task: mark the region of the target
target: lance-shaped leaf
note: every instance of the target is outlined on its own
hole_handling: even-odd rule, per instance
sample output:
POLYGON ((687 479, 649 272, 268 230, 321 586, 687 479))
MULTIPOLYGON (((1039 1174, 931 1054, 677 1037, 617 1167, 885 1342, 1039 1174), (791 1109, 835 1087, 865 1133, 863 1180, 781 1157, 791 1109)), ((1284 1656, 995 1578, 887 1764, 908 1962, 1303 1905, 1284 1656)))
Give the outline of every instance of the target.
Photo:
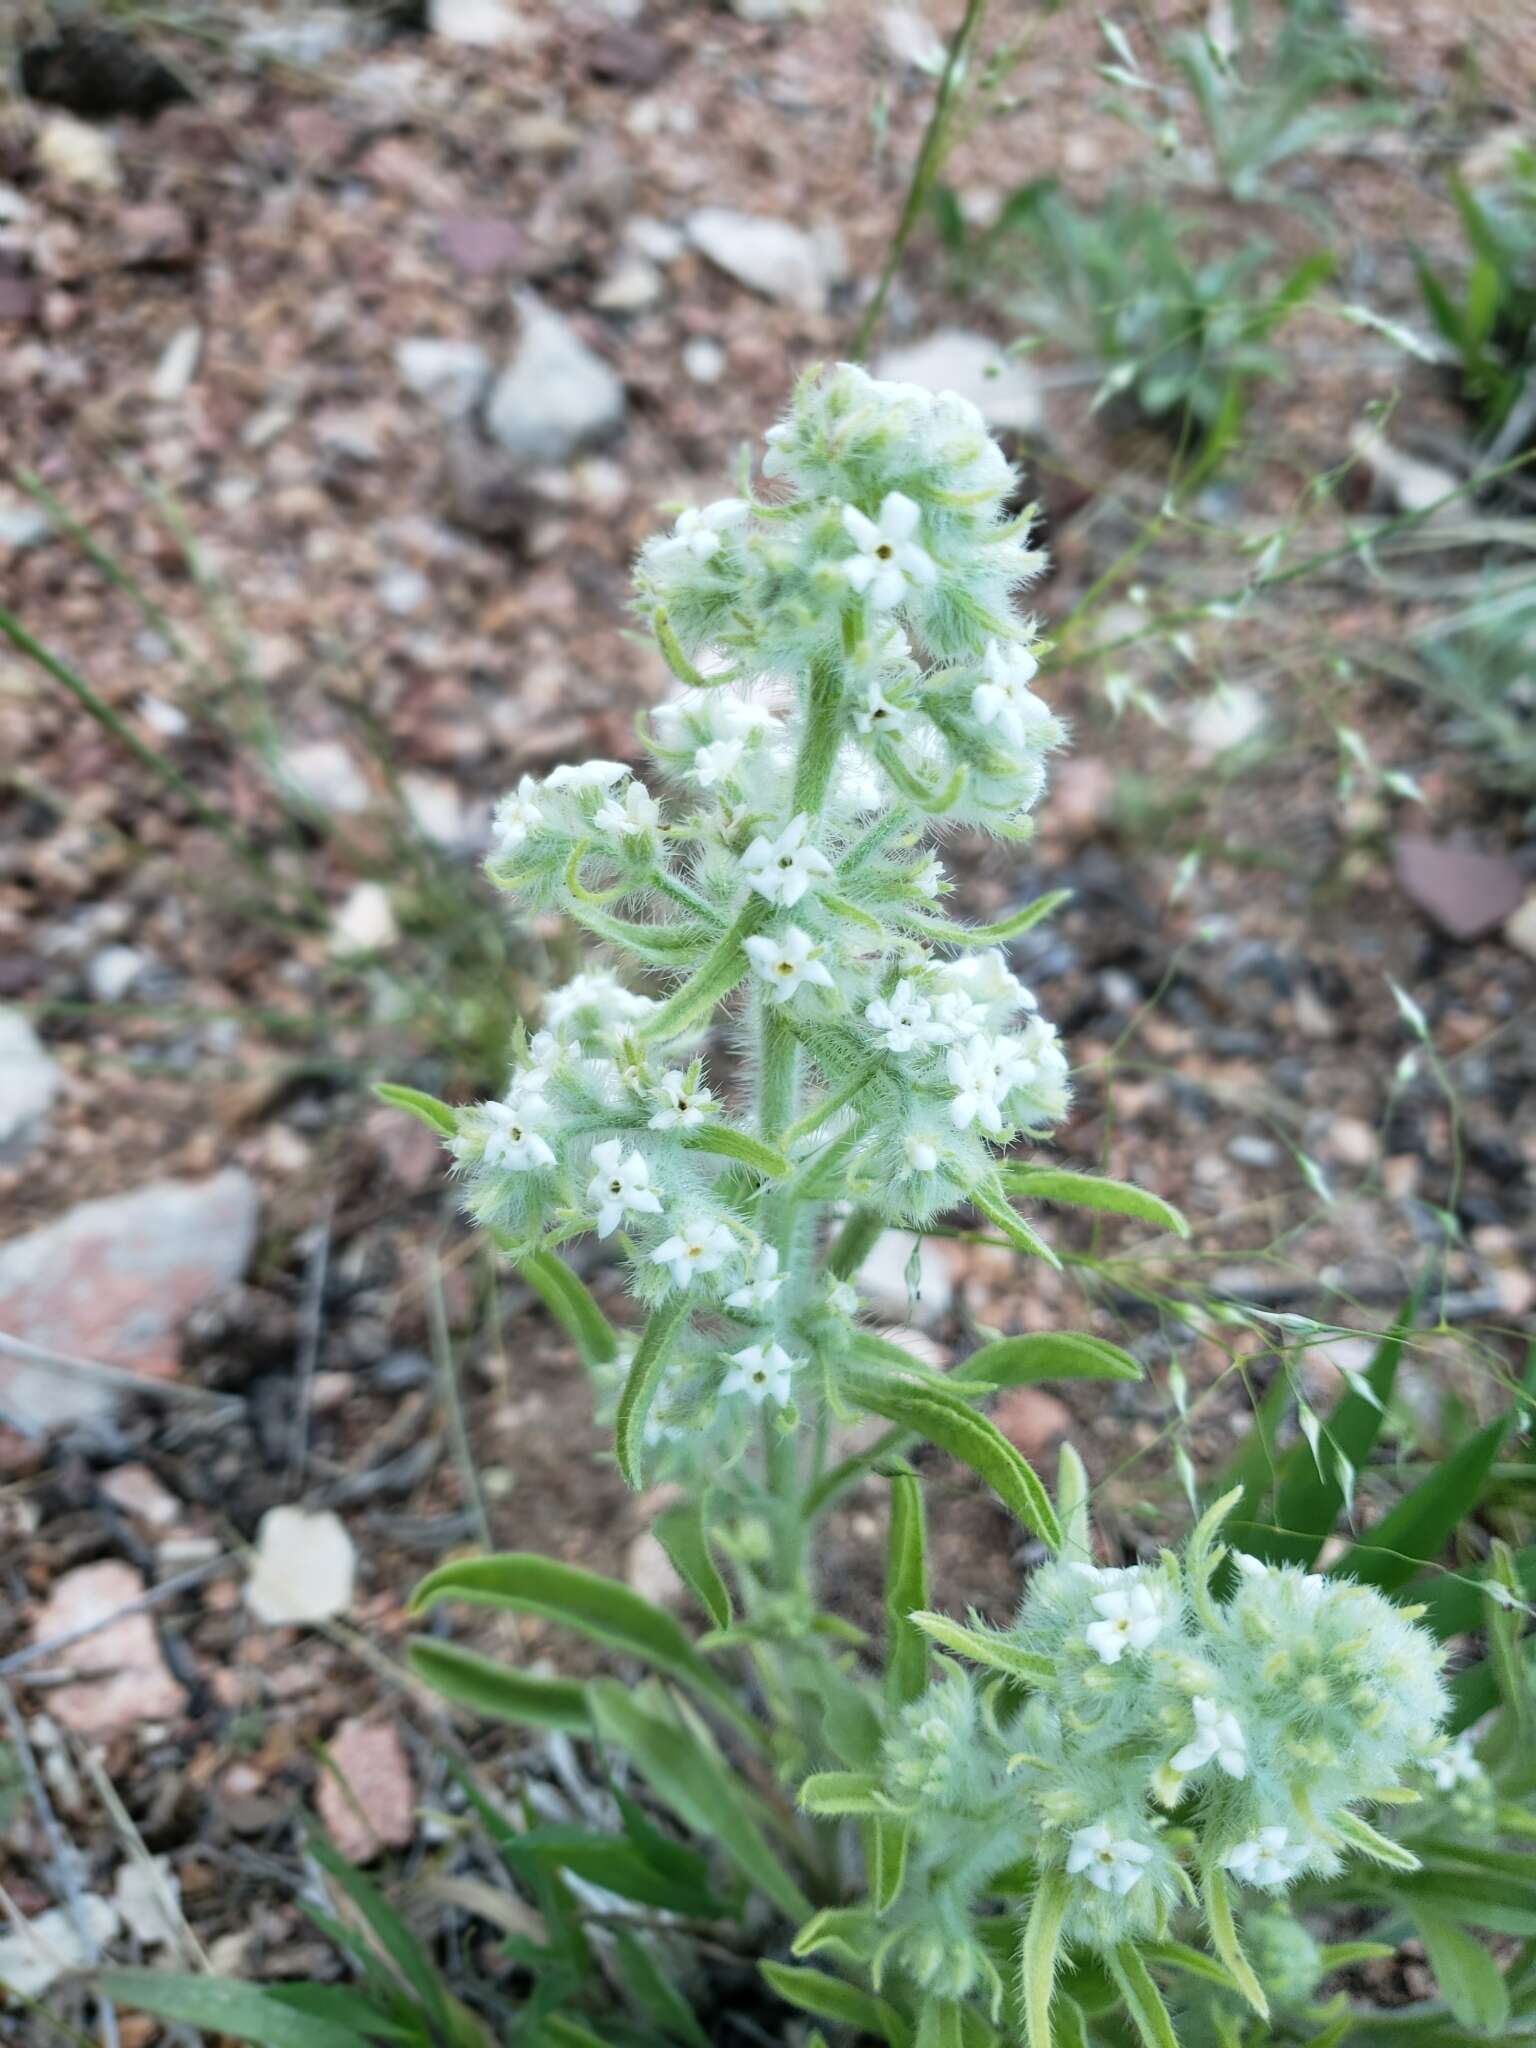
POLYGON ((967 1465, 988 1483, 1015 1515, 1054 1551, 1060 1548, 1061 1530, 1046 1490, 1031 1466, 986 1417, 977 1413, 964 1398, 940 1381, 918 1383, 861 1371, 850 1377, 849 1392, 860 1406, 924 1438, 967 1465))
POLYGON ((806 1812, 825 1818, 886 1815, 890 1812, 889 1803, 884 1794, 880 1777, 873 1773, 846 1771, 815 1772, 802 1783, 799 1794, 799 1803, 806 1812))
POLYGON ((795 1967, 764 1961, 758 1967, 771 1988, 788 2003, 818 2018, 830 2020, 890 2044, 890 2048, 913 2048, 912 2028, 886 2000, 821 1971, 806 1967, 795 1967))
POLYGON ((747 1880, 797 1923, 810 1916, 811 1905, 769 1847, 753 1809, 754 1804, 737 1775, 726 1765, 702 1724, 672 1703, 655 1687, 636 1694, 614 1680, 595 1680, 588 1688, 598 1733, 624 1750, 661 1799, 698 1835, 717 1841, 747 1880))
POLYGON ((1268 2000, 1242 1949, 1237 1933, 1226 1876, 1220 1865, 1208 1859, 1202 1871, 1202 1897, 1208 1929, 1217 1955, 1241 1993, 1261 2019, 1269 2019, 1268 2000))
POLYGON ((974 1206, 1018 1249, 1030 1256, 1039 1257, 1055 1270, 1061 1270, 1061 1261, 1054 1251, 1017 1213, 1001 1193, 984 1185, 971 1191, 970 1198, 974 1206))
POLYGON ((589 1369, 612 1361, 619 1353, 616 1333, 585 1284, 557 1254, 543 1248, 514 1249, 498 1236, 496 1241, 508 1250, 520 1274, 569 1336, 589 1369))
POLYGON ((1476 1509, 1513 1419, 1513 1410, 1473 1435, 1366 1532, 1364 1536, 1333 1568, 1338 1574, 1389 1592, 1407 1583, 1419 1567, 1437 1559, 1456 1527, 1476 1509))
POLYGON ((745 979, 750 965, 744 941, 763 927, 772 906, 755 893, 742 909, 730 930, 722 936, 690 976, 642 1026, 638 1035, 648 1043, 662 1045, 701 1022, 745 979))
POLYGON ((1174 1205, 1134 1184, 1065 1168, 1009 1164, 1002 1168, 1004 1183, 1012 1194, 1063 1205, 1128 1216, 1183 1238, 1189 1237, 1189 1222, 1174 1205))
POLYGON ((406 1653, 411 1669, 444 1698, 481 1716, 515 1723, 557 1728, 574 1733, 590 1733, 590 1718, 582 1684, 512 1670, 472 1650, 420 1635, 409 1640, 406 1653))
POLYGON ((699 919, 650 923, 625 919, 602 910, 595 902, 577 900, 568 907, 571 915, 583 926, 608 943, 631 952, 649 964, 674 971, 692 967, 703 958, 720 933, 699 919))
POLYGON ((1020 1961, 1020 1994, 1023 2002, 1028 2048, 1053 2048, 1051 2005, 1063 1925, 1070 1897, 1070 1885, 1062 1871, 1051 1871, 1041 1876, 1025 1925, 1020 1961))
POLYGON ((759 1175, 768 1178, 782 1178, 791 1171, 791 1163, 780 1151, 748 1133, 723 1124, 709 1124, 685 1134, 683 1142, 686 1149, 726 1159, 746 1166, 759 1175))
POLYGON ((535 1553, 513 1553, 460 1560, 440 1567, 421 1582, 412 1596, 411 1611, 419 1615, 448 1599, 532 1614, 568 1627, 605 1646, 633 1656, 657 1670, 688 1684, 737 1724, 757 1733, 720 1675, 702 1659, 678 1620, 619 1582, 535 1553))
POLYGON ((901 921, 935 942, 966 948, 1004 945, 1021 936, 1065 905, 1072 898, 1072 890, 1058 890, 1035 899, 1005 919, 983 925, 969 926, 903 908, 898 911, 901 921))
POLYGON ((1028 1385, 1047 1380, 1096 1378, 1129 1381, 1143 1377, 1143 1369, 1133 1357, 1112 1343, 1089 1334, 1069 1331, 1006 1337, 984 1345, 963 1361, 965 1378, 985 1381, 996 1387, 1028 1385))
POLYGON ((1110 1971, 1144 2048, 1180 2048, 1171 2019, 1160 1993, 1136 1945, 1127 1941, 1110 1953, 1107 1959, 1110 1971))
MULTIPOLYGON (((219 1977, 177 1975, 150 1969, 113 1969, 94 1979, 97 1991, 112 2002, 175 2024, 198 2028, 210 2035, 227 2035, 262 2048, 367 2048, 372 2036, 315 2013, 297 2010, 267 1990, 219 1977)), ((375 2024, 384 2023, 384 2014, 374 2013, 375 2024)))
POLYGON ((414 1116, 444 1139, 450 1139, 457 1135, 459 1121, 458 1113, 454 1108, 425 1092, 398 1084, 376 1083, 373 1092, 384 1103, 414 1116))
POLYGON ((1510 1993, 1500 1968, 1484 1945, 1454 1919, 1420 1905, 1411 1915, 1443 1998, 1458 2021, 1489 2036, 1501 2037, 1510 2017, 1510 1993))
POLYGON ((732 1620, 731 1594, 709 1547, 705 1518, 706 1499, 702 1496, 669 1509, 656 1519, 655 1532, 673 1566, 719 1629, 728 1629, 732 1620))
POLYGON ((1002 1633, 979 1624, 963 1625, 937 1613, 918 1611, 908 1617, 914 1627, 956 1654, 1000 1672, 1022 1684, 1035 1687, 1047 1682, 1054 1676, 1054 1668, 1049 1658, 1022 1650, 1002 1633))
POLYGON ((915 1474, 897 1474, 890 1480, 890 1518, 885 1600, 887 1636, 885 1696, 888 1708, 896 1708, 920 1696, 928 1683, 929 1652, 926 1636, 913 1623, 914 1610, 921 1610, 927 1598, 926 1535, 921 1484, 915 1474))
POLYGON ((650 1314, 629 1371, 615 1417, 615 1448, 620 1470, 632 1490, 640 1489, 645 1425, 666 1368, 673 1342, 688 1320, 689 1302, 686 1292, 677 1292, 650 1314))

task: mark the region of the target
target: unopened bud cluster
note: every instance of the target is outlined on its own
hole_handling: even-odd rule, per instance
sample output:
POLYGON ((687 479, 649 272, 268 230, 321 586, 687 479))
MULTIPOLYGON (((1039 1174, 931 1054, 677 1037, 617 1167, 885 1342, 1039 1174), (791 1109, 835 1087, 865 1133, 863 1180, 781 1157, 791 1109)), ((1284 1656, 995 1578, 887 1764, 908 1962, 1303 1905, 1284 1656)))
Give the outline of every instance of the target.
POLYGON ((1351 1851, 1395 1853, 1356 1812, 1372 1800, 1414 1797, 1404 1780, 1427 1766, 1450 1780, 1477 1766, 1438 1732, 1447 1704, 1437 1643, 1372 1588, 1234 1554, 1231 1595, 1221 1604, 1210 1596, 1208 1564, 1193 1569, 1166 1552, 1160 1564, 1112 1570, 1058 1561, 1036 1571, 1013 1629, 991 1639, 1026 1655, 1039 1675, 1023 1700, 954 1666, 903 1714, 887 1740, 882 1777, 889 1806, 910 1819, 912 1844, 895 1954, 910 1973, 912 1933, 934 1914, 955 1915, 955 1873, 967 1872, 969 1906, 992 1870, 1024 1861, 1067 1880, 1066 1941, 1110 1952, 1127 1940, 1164 1936, 1173 1910, 1215 1874, 1240 1897, 1275 1899, 1303 1876, 1333 1872, 1351 1851))

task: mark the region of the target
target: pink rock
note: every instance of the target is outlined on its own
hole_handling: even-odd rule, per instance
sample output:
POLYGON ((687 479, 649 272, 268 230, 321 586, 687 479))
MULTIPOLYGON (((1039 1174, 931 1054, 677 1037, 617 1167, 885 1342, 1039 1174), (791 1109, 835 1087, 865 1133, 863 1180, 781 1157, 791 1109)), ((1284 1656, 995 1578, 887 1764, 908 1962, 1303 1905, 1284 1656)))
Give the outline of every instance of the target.
POLYGON ((415 1789, 411 1766, 397 1731, 391 1724, 371 1724, 355 1718, 343 1721, 328 1746, 328 1765, 319 1782, 317 1800, 320 1817, 339 1851, 353 1863, 364 1864, 376 1858, 386 1847, 404 1847, 412 1840, 415 1826, 415 1789))
POLYGON ((1450 937, 1467 942, 1497 928, 1519 906, 1526 888, 1521 870, 1504 855, 1490 854, 1422 835, 1401 833, 1393 844, 1394 872, 1404 893, 1450 937))
POLYGON ((163 1531, 176 1521, 180 1512, 180 1503, 159 1481, 146 1465, 135 1463, 118 1467, 101 1480, 101 1491, 107 1499, 152 1530, 163 1531))
POLYGON ((991 1416, 999 1431, 1027 1459, 1034 1462, 1059 1445, 1072 1429, 1074 1420, 1071 1411, 1055 1396, 1037 1387, 1024 1386, 1004 1391, 991 1416))
POLYGON ((152 1621, 145 1612, 124 1614, 119 1611, 144 1595, 145 1581, 139 1572, 122 1561, 109 1560, 77 1568, 60 1578, 32 1627, 32 1642, 41 1646, 98 1622, 95 1632, 59 1648, 58 1662, 81 1677, 47 1694, 48 1712, 72 1731, 87 1736, 105 1736, 140 1725, 173 1719, 186 1705, 186 1694, 165 1665, 152 1621))
MULTIPOLYGON (((247 1174, 231 1168, 204 1182, 155 1182, 127 1194, 81 1204, 51 1224, 0 1247, 0 1329, 44 1349, 161 1377, 175 1376, 179 1327, 194 1308, 241 1277, 255 1244, 258 1192, 247 1174)), ((41 1428, 98 1416, 111 1409, 118 1395, 109 1386, 62 1369, 0 1358, 0 1404, 41 1428)))
POLYGON ((528 268, 533 254, 532 244, 525 230, 513 220, 491 216, 453 215, 443 220, 439 231, 444 248, 451 259, 462 271, 473 276, 489 275, 502 271, 522 273, 528 268))

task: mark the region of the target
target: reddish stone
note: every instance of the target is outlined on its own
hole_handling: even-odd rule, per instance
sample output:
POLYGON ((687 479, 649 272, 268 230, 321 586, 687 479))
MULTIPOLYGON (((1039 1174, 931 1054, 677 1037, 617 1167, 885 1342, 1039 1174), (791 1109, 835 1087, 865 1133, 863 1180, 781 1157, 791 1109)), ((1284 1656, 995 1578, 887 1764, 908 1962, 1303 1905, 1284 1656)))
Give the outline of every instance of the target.
POLYGON ((1468 942, 1494 930, 1518 907, 1525 893, 1525 880, 1519 868, 1504 855, 1486 853, 1423 835, 1399 833, 1393 845, 1394 872, 1402 891, 1448 936, 1468 942))
POLYGON ((147 1722, 171 1720, 186 1704, 186 1694, 165 1665, 151 1618, 145 1612, 119 1613, 145 1594, 145 1580, 136 1569, 118 1560, 108 1560, 73 1570, 60 1579, 34 1624, 31 1638, 38 1647, 60 1638, 59 1662, 79 1675, 79 1681, 48 1691, 47 1712, 76 1733, 103 1737, 147 1722), (61 1639, 95 1623, 104 1624, 64 1647, 61 1639))
POLYGON ((440 235, 445 251, 460 270, 471 276, 493 275, 499 272, 523 273, 529 266, 533 251, 529 237, 516 222, 499 217, 454 215, 440 223, 440 235))
POLYGON ((410 1763, 397 1730, 390 1724, 369 1724, 357 1719, 344 1721, 328 1746, 328 1765, 320 1779, 316 1796, 320 1816, 336 1848, 353 1864, 369 1863, 387 1847, 405 1847, 413 1838, 415 1826, 415 1788, 410 1763))

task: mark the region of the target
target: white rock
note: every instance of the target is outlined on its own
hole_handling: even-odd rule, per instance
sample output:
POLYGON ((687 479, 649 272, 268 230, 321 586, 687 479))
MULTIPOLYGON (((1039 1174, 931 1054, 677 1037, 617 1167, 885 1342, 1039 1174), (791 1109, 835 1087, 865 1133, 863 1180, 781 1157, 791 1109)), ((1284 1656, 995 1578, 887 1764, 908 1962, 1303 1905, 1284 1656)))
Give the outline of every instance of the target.
POLYGON ((1376 425, 1360 425, 1350 434, 1350 448, 1381 486, 1389 499, 1403 512, 1439 518, 1456 512, 1455 504, 1445 502, 1462 481, 1452 473, 1394 446, 1376 425))
POLYGON ((590 303, 598 311, 625 313, 642 311, 658 302, 664 290, 664 279, 657 266, 641 254, 623 255, 593 291, 590 303))
POLYGON ((709 336, 694 336, 686 342, 682 351, 683 366, 688 375, 696 382, 707 386, 717 384, 724 375, 727 364, 726 352, 719 342, 709 336))
POLYGON ((421 336, 403 340, 396 347, 396 367, 405 385, 447 419, 462 418, 472 411, 490 380, 492 368, 488 354, 477 342, 421 336))
POLYGON ((48 1909, 0 1936, 0 1984, 18 1995, 37 2000, 64 1976, 96 1964, 105 1945, 118 1931, 118 1912, 107 1900, 87 1893, 77 1900, 74 1912, 62 1907, 48 1909))
POLYGON ((665 265, 675 262, 686 248, 686 239, 681 230, 669 223, 647 216, 634 216, 626 225, 625 238, 635 250, 655 263, 665 265))
POLYGON ((347 53, 359 39, 360 25, 358 13, 344 8, 308 8, 299 19, 248 24, 239 34, 236 47, 243 53, 303 67, 318 66, 347 53))
POLYGON ((61 1071, 42 1045, 28 1020, 15 1010, 0 1007, 0 1147, 26 1134, 31 1126, 46 1113, 58 1093, 61 1071))
POLYGON ((829 287, 843 273, 844 263, 839 236, 825 228, 811 233, 789 222, 718 207, 703 207, 691 214, 685 225, 689 242, 721 271, 769 299, 788 302, 812 311, 824 309, 829 287))
POLYGON ((880 17, 880 27, 890 53, 897 62, 934 75, 943 69, 946 52, 944 43, 920 8, 904 5, 885 7, 880 17))
POLYGON ((516 458, 531 465, 567 463, 582 450, 612 437, 622 426, 625 409, 624 385, 616 372, 584 343, 569 323, 529 292, 516 294, 522 329, 517 347, 493 388, 486 411, 486 427, 492 438, 516 458))
POLYGON ((150 963, 149 956, 134 947, 120 944, 106 947, 92 957, 87 970, 87 980, 93 1000, 104 1003, 116 1003, 122 1001, 136 979, 150 963))
POLYGON ((0 494, 0 545, 18 552, 45 539, 52 530, 49 516, 39 505, 29 499, 8 492, 0 494))
POLYGON ((413 772, 401 776, 398 788, 415 828, 425 837, 449 853, 470 853, 483 850, 490 841, 491 819, 489 804, 466 798, 453 782, 435 775, 413 772))
POLYGON ((339 958, 382 951, 394 943, 399 933, 388 892, 379 882, 363 881, 354 887, 336 914, 331 927, 331 951, 339 958))
POLYGON ((367 809, 372 795, 366 778, 349 750, 339 741, 320 740, 290 747, 278 760, 278 774, 292 793, 321 809, 357 816, 367 809))
POLYGON ((198 324, 187 324, 176 331, 159 358, 149 383, 149 396, 158 403, 173 403, 184 395, 195 377, 202 353, 203 331, 198 324))
POLYGON ((522 39, 526 33, 525 25, 506 0, 429 0, 428 25, 431 32, 446 41, 471 47, 494 48, 522 39))
POLYGON ((1504 924, 1503 931, 1506 942, 1529 958, 1536 959, 1536 893, 1531 893, 1523 900, 1510 915, 1504 924))
POLYGON ((60 111, 46 117, 35 144, 36 159, 46 175, 58 181, 106 191, 115 190, 121 180, 115 142, 111 132, 88 124, 60 111))
POLYGON ((269 1626, 312 1624, 345 1614, 353 1600, 357 1553, 341 1519, 329 1511, 310 1513, 292 1506, 269 1509, 259 1527, 254 1561, 246 1589, 246 1603, 258 1621, 269 1626))
POLYGON ((432 586, 424 574, 410 565, 397 564, 388 566, 381 574, 375 587, 382 606, 393 615, 402 617, 409 616, 420 610, 430 598, 432 586))
POLYGON ((114 1884, 113 1903, 126 1929, 145 1947, 166 1946, 177 1940, 180 1930, 180 1887, 170 1858, 161 1854, 143 1862, 128 1859, 119 1867, 114 1884))
POLYGON ((730 0, 731 11, 739 18, 752 23, 773 23, 797 17, 807 19, 815 17, 822 11, 823 0, 730 0))
POLYGON ((1244 744, 1262 731, 1266 721, 1266 705, 1262 694, 1247 684, 1227 683, 1219 686, 1193 706, 1187 719, 1187 730, 1192 745, 1200 756, 1213 758, 1244 744))
POLYGON ((679 1605, 687 1598, 687 1590, 660 1540, 650 1529, 641 1531, 629 1544, 625 1560, 625 1574, 630 1588, 655 1605, 666 1607, 679 1605))
POLYGON ((976 405, 994 432, 1037 434, 1044 426, 1044 405, 1039 383, 1032 368, 1020 358, 1008 356, 997 343, 983 335, 959 329, 942 329, 916 342, 885 351, 874 364, 874 374, 883 379, 911 383, 935 392, 952 391, 976 405))
MULTIPOLYGON (((907 1269, 913 1246, 913 1232, 891 1230, 880 1235, 856 1277, 855 1285, 876 1315, 901 1324, 909 1320, 907 1269)), ((943 1319, 952 1304, 954 1291, 948 1259, 935 1241, 923 1238, 919 1258, 918 1298, 910 1309, 910 1321, 919 1325, 931 1325, 943 1319)))

